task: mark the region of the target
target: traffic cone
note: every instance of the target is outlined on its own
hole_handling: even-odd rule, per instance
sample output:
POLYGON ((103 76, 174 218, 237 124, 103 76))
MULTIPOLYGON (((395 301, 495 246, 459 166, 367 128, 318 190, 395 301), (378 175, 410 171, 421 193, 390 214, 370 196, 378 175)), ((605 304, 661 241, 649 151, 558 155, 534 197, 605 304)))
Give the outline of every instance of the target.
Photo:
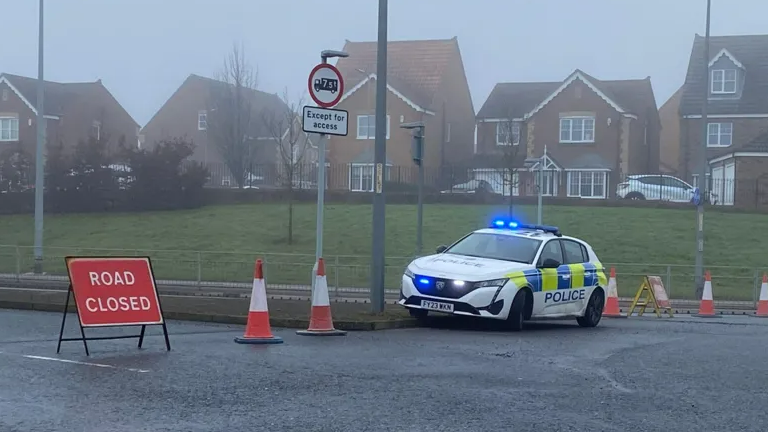
POLYGON ((243 344, 277 344, 283 342, 282 338, 275 336, 271 333, 270 319, 268 310, 265 283, 263 275, 263 264, 261 259, 257 259, 255 266, 253 285, 246 327, 243 337, 235 337, 235 342, 243 344))
POLYGON ((720 317, 715 313, 714 306, 713 296, 710 272, 706 270, 705 275, 705 281, 704 285, 703 294, 700 303, 700 308, 698 314, 694 314, 693 316, 707 318, 720 317))
POLYGON ((762 282, 758 304, 756 313, 751 316, 766 318, 768 318, 768 274, 764 273, 763 277, 762 282))
POLYGON ((604 317, 619 318, 627 318, 627 316, 622 314, 619 306, 617 288, 615 269, 612 267, 610 271, 610 276, 607 289, 608 290, 605 307, 603 314, 604 317))
POLYGON ((347 331, 336 330, 333 325, 324 262, 323 258, 319 258, 317 265, 317 270, 315 278, 315 284, 313 292, 309 328, 306 330, 295 331, 299 335, 326 336, 343 336, 347 334, 347 331))

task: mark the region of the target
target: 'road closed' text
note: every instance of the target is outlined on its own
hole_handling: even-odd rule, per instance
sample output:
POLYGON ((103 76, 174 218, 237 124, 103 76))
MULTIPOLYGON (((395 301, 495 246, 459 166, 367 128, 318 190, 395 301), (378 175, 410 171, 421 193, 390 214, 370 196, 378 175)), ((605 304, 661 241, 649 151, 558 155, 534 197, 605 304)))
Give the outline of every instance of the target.
POLYGON ((134 296, 132 297, 109 297, 105 299, 101 298, 90 298, 86 299, 86 308, 91 312, 106 312, 129 311, 145 311, 151 309, 151 303, 148 297, 140 296, 134 296))

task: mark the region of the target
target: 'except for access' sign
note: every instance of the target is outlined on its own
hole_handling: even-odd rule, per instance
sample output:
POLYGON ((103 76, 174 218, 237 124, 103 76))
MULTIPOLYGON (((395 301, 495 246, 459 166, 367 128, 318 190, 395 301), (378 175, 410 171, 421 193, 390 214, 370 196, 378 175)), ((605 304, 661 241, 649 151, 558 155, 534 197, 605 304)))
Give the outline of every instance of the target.
POLYGON ((67 259, 67 267, 82 327, 145 325, 155 325, 164 323, 153 273, 149 259, 138 257, 122 257, 118 258, 104 257, 73 257, 67 259))
POLYGON ((337 110, 333 109, 303 106, 303 131, 309 133, 313 133, 342 136, 347 136, 348 132, 348 112, 343 110, 337 110))

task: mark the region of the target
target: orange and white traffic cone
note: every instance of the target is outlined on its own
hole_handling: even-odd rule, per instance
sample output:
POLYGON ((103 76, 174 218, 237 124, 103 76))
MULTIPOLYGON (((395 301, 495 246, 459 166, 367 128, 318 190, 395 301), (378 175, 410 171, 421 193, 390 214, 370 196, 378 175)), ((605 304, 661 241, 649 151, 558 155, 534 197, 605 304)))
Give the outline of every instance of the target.
POLYGON ((268 310, 265 281, 263 275, 263 264, 261 259, 257 259, 255 267, 253 285, 246 327, 243 337, 236 337, 235 342, 243 344, 277 344, 283 342, 282 338, 275 336, 271 333, 270 319, 268 310))
POLYGON ((315 278, 315 284, 312 296, 312 301, 310 318, 310 322, 307 330, 301 330, 295 332, 299 335, 328 336, 344 336, 348 332, 335 329, 333 324, 327 282, 325 271, 325 267, 323 258, 319 258, 317 265, 317 270, 315 278))
POLYGON ((706 318, 710 318, 719 317, 715 312, 714 307, 713 295, 711 279, 710 272, 706 270, 705 275, 705 280, 703 292, 702 297, 700 303, 700 308, 698 314, 694 314, 693 316, 706 318))
POLYGON ((608 291, 606 299, 605 309, 602 316, 614 318, 627 318, 627 316, 622 314, 620 310, 618 298, 616 278, 615 268, 612 267, 610 271, 610 277, 608 283, 607 291, 608 291))
POLYGON ((768 318, 768 274, 764 273, 760 292, 758 304, 756 312, 753 316, 757 317, 768 318))

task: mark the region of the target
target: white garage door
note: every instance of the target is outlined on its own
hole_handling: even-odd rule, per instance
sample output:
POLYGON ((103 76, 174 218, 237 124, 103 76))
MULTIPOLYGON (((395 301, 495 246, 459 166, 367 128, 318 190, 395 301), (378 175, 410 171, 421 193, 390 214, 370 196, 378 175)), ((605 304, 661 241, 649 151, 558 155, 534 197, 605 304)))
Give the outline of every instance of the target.
POLYGON ((722 166, 712 169, 711 180, 712 184, 711 187, 713 193, 717 195, 717 205, 722 205, 723 199, 723 181, 724 171, 722 166))

